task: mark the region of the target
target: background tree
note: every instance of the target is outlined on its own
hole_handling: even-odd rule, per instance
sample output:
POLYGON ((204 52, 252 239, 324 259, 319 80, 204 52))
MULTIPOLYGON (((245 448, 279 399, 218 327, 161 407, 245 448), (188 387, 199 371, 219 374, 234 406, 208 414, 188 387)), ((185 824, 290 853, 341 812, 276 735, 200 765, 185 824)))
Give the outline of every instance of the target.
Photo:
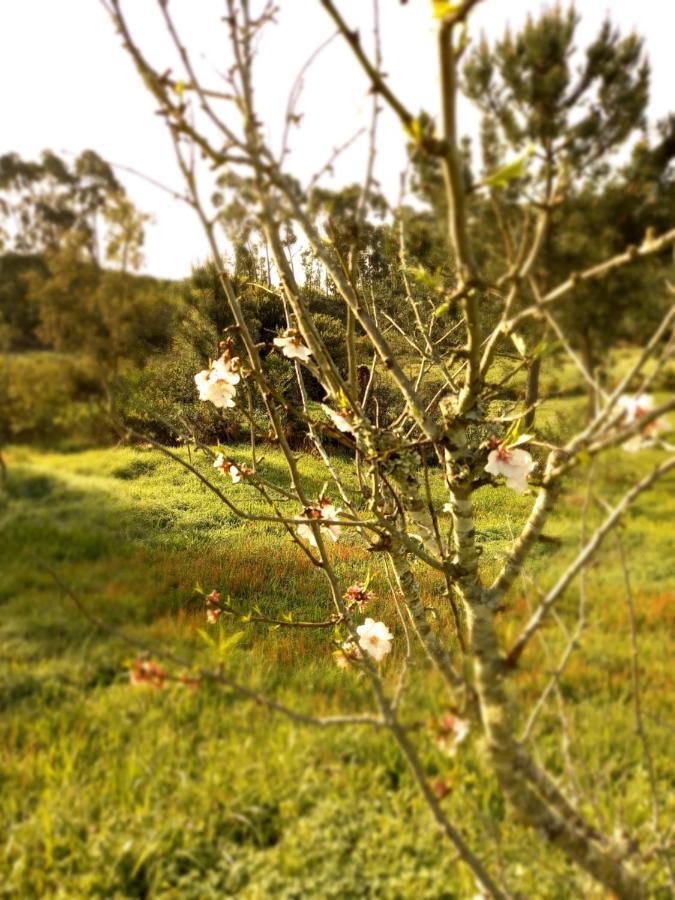
MULTIPOLYGON (((555 235, 565 228, 566 206, 586 184, 595 185, 606 173, 606 161, 643 124, 648 100, 649 72, 642 40, 634 33, 623 38, 609 20, 604 23, 595 39, 580 55, 576 52, 575 37, 580 18, 573 6, 564 11, 560 3, 544 10, 539 18, 529 17, 521 31, 514 35, 510 29, 491 46, 484 37, 477 48, 470 52, 464 66, 463 90, 483 114, 487 150, 483 155, 493 168, 532 146, 536 154, 517 207, 532 203, 550 210, 541 253, 533 275, 542 291, 559 279, 561 271, 569 271, 569 260, 556 244, 555 235), (563 194, 556 192, 561 179, 574 186, 563 194)), ((583 316, 570 315, 568 325, 578 324, 572 340, 584 350, 590 371, 596 367, 583 316)), ((529 368, 528 404, 533 405, 538 395, 540 356, 536 356, 529 368)), ((510 227, 514 216, 504 209, 504 227, 510 227)), ((581 309, 588 307, 588 293, 576 301, 581 309)), ((593 297, 594 306, 603 302, 599 291, 593 297)), ((534 411, 528 417, 526 425, 532 425, 534 411)))
POLYGON ((38 162, 24 160, 13 152, 0 157, 0 211, 4 217, 4 250, 22 253, 40 253, 58 248, 67 233, 78 234, 92 260, 99 264, 99 217, 111 197, 122 195, 123 191, 109 164, 93 151, 86 150, 70 165, 51 151, 45 150, 38 162))
MULTIPOLYGON (((46 150, 38 162, 28 162, 13 153, 0 158, 0 194, 6 249, 0 260, 0 321, 8 355, 5 370, 5 431, 7 436, 62 435, 60 423, 80 421, 63 406, 91 405, 115 394, 131 370, 144 366, 150 357, 169 350, 171 331, 182 306, 169 285, 139 274, 147 216, 136 210, 108 164, 92 151, 85 151, 70 164, 46 150), (26 372, 31 372, 42 402, 31 401, 25 383, 26 372)), ((110 434, 105 428, 99 428, 100 435, 110 434)))

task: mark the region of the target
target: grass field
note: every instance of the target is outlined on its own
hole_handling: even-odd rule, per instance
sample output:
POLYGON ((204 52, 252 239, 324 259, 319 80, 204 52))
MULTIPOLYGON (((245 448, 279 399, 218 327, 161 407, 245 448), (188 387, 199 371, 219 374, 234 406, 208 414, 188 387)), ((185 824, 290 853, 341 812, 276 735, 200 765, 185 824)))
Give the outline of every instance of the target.
MULTIPOLYGON (((208 684, 194 691, 176 683, 159 692, 128 685, 133 649, 90 625, 64 596, 45 567, 55 570, 91 610, 131 634, 172 647, 202 665, 221 660, 224 670, 306 712, 368 709, 368 691, 356 675, 337 670, 328 635, 222 622, 208 634, 240 635, 223 649, 204 640, 204 604, 194 587, 217 588, 244 610, 257 603, 269 615, 286 612, 320 618, 331 612, 326 588, 319 575, 275 526, 240 522, 186 471, 152 450, 116 449, 62 453, 14 447, 8 452, 9 484, 0 501, 0 897, 17 898, 268 898, 472 898, 476 887, 437 835, 396 750, 379 732, 304 729, 208 684)), ((562 693, 574 743, 571 760, 560 750, 555 700, 540 719, 541 751, 553 766, 573 765, 587 815, 611 829, 626 824, 649 843, 651 807, 645 765, 633 725, 627 613, 615 544, 610 538, 587 577, 589 627, 562 681, 562 693)), ((664 820, 675 811, 666 799, 675 775, 669 662, 672 655, 675 480, 671 477, 636 503, 623 536, 631 566, 638 616, 646 724, 654 755, 664 820)), ((480 741, 472 737, 453 760, 440 755, 430 743, 423 757, 429 774, 442 776, 453 788, 444 801, 448 812, 497 875, 527 898, 601 897, 549 849, 511 821, 493 782, 482 773, 480 741)), ((502 488, 478 492, 478 521, 485 571, 495 566, 532 502, 502 488)), ((560 513, 537 550, 528 571, 545 587, 576 550, 583 493, 582 474, 570 483, 560 513)), ((565 640, 561 630, 551 626, 542 645, 528 656, 517 681, 522 696, 535 700, 565 640)), ((647 472, 659 454, 649 451, 638 456, 616 453, 602 464, 601 491, 610 499, 625 490, 638 467, 647 472)), ((435 676, 418 660, 408 707, 424 718, 440 712, 430 699, 435 676)), ((335 549, 338 573, 346 584, 364 576, 369 561, 358 547, 342 542, 335 549)), ((525 583, 515 593, 501 630, 506 637, 522 619, 528 599, 525 583)), ((310 459, 301 466, 310 493, 316 496, 324 479, 318 465, 310 459)), ((396 622, 381 578, 375 582, 378 618, 396 622)), ((447 615, 437 584, 427 579, 424 600, 442 616, 447 615)), ((281 457, 269 450, 263 463, 269 478, 284 479, 281 457)), ((652 888, 663 898, 663 866, 654 861, 652 888)), ((578 599, 575 587, 562 605, 571 623, 578 599)), ((250 510, 257 504, 241 486, 237 495, 250 510)), ((550 428, 566 412, 562 402, 547 421, 550 428)))

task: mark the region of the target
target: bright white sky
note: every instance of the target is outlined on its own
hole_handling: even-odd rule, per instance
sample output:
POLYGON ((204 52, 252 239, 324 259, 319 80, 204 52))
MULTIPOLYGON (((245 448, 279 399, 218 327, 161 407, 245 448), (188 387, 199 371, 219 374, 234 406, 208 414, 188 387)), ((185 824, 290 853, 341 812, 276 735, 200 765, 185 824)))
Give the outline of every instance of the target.
MULTIPOLYGON (((0 68, 3 130, 0 153, 12 151, 34 158, 44 148, 75 153, 91 147, 111 162, 128 165, 181 190, 169 138, 150 98, 122 47, 102 6, 95 0, 6 0, 0 3, 0 68)), ((333 151, 367 121, 370 107, 366 80, 338 39, 321 56, 308 77, 300 109, 306 116, 292 143, 294 172, 305 182, 333 151)), ((316 0, 280 0, 280 25, 262 47, 258 65, 258 92, 261 115, 269 125, 270 139, 278 146, 288 92, 302 63, 334 29, 316 0)), ((435 114, 437 105, 434 35, 428 0, 409 0, 405 7, 396 0, 381 0, 384 59, 390 82, 413 112, 423 107, 435 114)), ((662 117, 675 106, 670 91, 673 81, 673 15, 663 0, 577 0, 583 21, 577 35, 580 46, 593 36, 608 11, 623 33, 635 28, 644 38, 653 69, 651 118, 662 117)), ((159 276, 180 277, 189 274, 191 264, 207 257, 206 245, 193 211, 134 176, 119 173, 136 205, 155 216, 146 239, 146 270, 159 276)), ((171 0, 171 7, 190 45, 214 74, 225 67, 225 33, 218 30, 225 5, 223 0, 171 0)), ((471 34, 501 35, 508 19, 515 28, 544 5, 540 0, 485 0, 473 14, 471 34)), ((388 195, 394 199, 404 159, 404 134, 388 112, 383 115, 376 174, 388 195)), ((137 38, 153 62, 171 64, 155 0, 127 0, 137 38)), ((366 138, 362 138, 341 160, 336 172, 337 183, 361 180, 365 166, 366 138)), ((359 27, 364 41, 370 41, 371 0, 342 0, 340 7, 350 22, 359 27)), ((474 133, 477 118, 463 105, 460 124, 462 133, 474 133)))

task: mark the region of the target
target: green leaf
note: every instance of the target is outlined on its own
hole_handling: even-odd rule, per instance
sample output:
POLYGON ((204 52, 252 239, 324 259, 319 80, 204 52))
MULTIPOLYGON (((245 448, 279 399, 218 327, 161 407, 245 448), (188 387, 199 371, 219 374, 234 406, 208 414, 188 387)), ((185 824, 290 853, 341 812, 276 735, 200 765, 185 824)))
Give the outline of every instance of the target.
POLYGON ((518 353, 523 357, 527 357, 527 348, 525 340, 516 332, 511 332, 510 335, 511 340, 515 347, 518 353))
POLYGON ((508 443, 508 448, 513 448, 521 445, 527 443, 534 438, 534 435, 525 433, 518 436, 512 441, 508 443))
POLYGON ((211 647, 215 647, 216 644, 211 634, 202 629, 197 629, 197 633, 202 639, 205 643, 211 647))
POLYGON ((445 18, 447 16, 454 15, 459 12, 462 6, 462 2, 452 2, 452 0, 431 0, 432 4, 432 14, 434 18, 439 19, 445 18))
POLYGON ((522 419, 526 413, 524 413, 513 421, 503 440, 503 444, 508 448, 516 447, 533 439, 535 435, 522 433, 522 419))
POLYGON ((543 357, 550 354, 558 349, 561 345, 560 341, 541 341, 536 345, 531 354, 532 358, 543 357))
POLYGON ((175 93, 177 97, 182 98, 185 90, 185 81, 179 80, 175 82, 173 89, 175 93))
POLYGON ((441 304, 435 309, 432 315, 432 318, 437 319, 441 317, 447 313, 458 303, 461 298, 461 296, 457 293, 441 304))
POLYGON ((500 188, 506 187, 513 181, 522 177, 526 174, 529 161, 534 152, 534 148, 531 145, 522 155, 494 172, 483 180, 482 184, 487 187, 500 188))
POLYGON ((218 646, 218 654, 220 659, 223 659, 236 645, 242 641, 245 636, 245 631, 236 632, 226 637, 223 631, 220 632, 220 640, 218 646))
POLYGON ((466 20, 462 24, 461 29, 457 43, 457 54, 463 53, 466 49, 468 45, 469 41, 469 35, 468 26, 466 20))
POLYGON ((433 273, 420 266, 406 266, 405 271, 418 282, 436 291, 442 290, 442 279, 439 268, 433 273))
POLYGON ((423 133, 422 124, 419 118, 415 118, 409 123, 404 123, 404 129, 415 142, 420 142, 423 137, 423 133))
MULTIPOLYGON (((342 387, 340 387, 337 396, 337 402, 339 410, 347 410, 351 408, 350 402, 347 396, 342 387)), ((327 489, 324 487, 324 491, 327 489)))

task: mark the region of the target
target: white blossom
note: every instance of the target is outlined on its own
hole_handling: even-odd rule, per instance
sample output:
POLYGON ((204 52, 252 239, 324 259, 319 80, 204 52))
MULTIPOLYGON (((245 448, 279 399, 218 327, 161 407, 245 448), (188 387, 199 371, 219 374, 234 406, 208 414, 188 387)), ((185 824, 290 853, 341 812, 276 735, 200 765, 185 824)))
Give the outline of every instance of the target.
MULTIPOLYGON (((632 427, 654 409, 654 402, 652 396, 644 393, 634 397, 625 394, 618 398, 617 406, 623 410, 622 425, 628 428, 632 427)), ((649 445, 649 439, 655 437, 662 431, 670 429, 668 422, 662 418, 656 418, 650 422, 636 434, 622 444, 623 449, 629 452, 635 452, 649 445)))
POLYGON ((334 656, 336 663, 340 669, 349 669, 353 662, 360 660, 362 656, 361 652, 355 642, 351 640, 347 640, 341 644, 340 648, 334 652, 334 656))
POLYGON ((340 410, 338 413, 325 404, 321 404, 323 410, 340 432, 347 433, 353 433, 353 414, 348 410, 340 410))
POLYGON ((642 394, 635 397, 624 394, 619 397, 617 404, 620 409, 623 410, 623 424, 629 427, 631 426, 653 409, 653 400, 651 396, 647 394, 642 394))
MULTIPOLYGON (((341 511, 341 509, 336 509, 327 498, 323 498, 320 503, 320 510, 321 518, 329 520, 334 520, 338 518, 341 511)), ((326 525, 325 527, 333 541, 337 542, 343 527, 339 525, 333 524, 331 525, 326 525)))
POLYGON ((202 370, 193 377, 198 390, 200 401, 211 401, 217 408, 235 408, 236 385, 240 380, 240 375, 237 370, 238 366, 238 358, 231 359, 227 350, 219 359, 212 363, 208 370, 202 370))
POLYGON ((344 654, 342 650, 338 650, 334 655, 336 663, 339 669, 345 670, 349 669, 351 665, 349 657, 344 654))
POLYGON ((273 342, 275 346, 282 350, 283 355, 290 359, 297 359, 302 362, 307 362, 311 354, 311 352, 304 342, 299 332, 294 329, 288 329, 281 337, 274 338, 273 342))
MULTIPOLYGON (((304 515, 309 518, 313 519, 325 529, 332 540, 336 542, 339 538, 343 526, 336 524, 323 524, 320 520, 333 520, 337 519, 342 509, 336 509, 328 498, 322 497, 319 503, 319 508, 308 508, 304 510, 304 515)), ((297 531, 298 535, 309 542, 311 546, 318 547, 313 528, 308 523, 304 523, 298 526, 297 531)))
POLYGON ((221 594, 214 588, 206 598, 206 613, 207 623, 211 625, 215 625, 222 614, 223 611, 221 607, 221 594))
POLYGON ((383 622, 376 622, 371 618, 366 618, 365 622, 356 629, 358 635, 361 648, 377 661, 381 661, 391 650, 391 643, 394 637, 383 622))
POLYGON ((504 475, 506 479, 506 485, 519 493, 524 493, 527 488, 527 478, 535 464, 529 452, 519 448, 509 449, 501 443, 496 449, 492 450, 488 456, 488 462, 484 470, 493 475, 504 475))
POLYGON ((470 723, 449 711, 441 717, 436 726, 437 732, 436 742, 439 749, 451 757, 456 753, 458 745, 466 739, 470 730, 470 723))
POLYGON ((213 464, 213 467, 221 470, 224 474, 226 473, 230 475, 233 484, 241 483, 242 474, 237 466, 230 460, 224 457, 222 453, 219 453, 216 458, 213 464))
POLYGON ((238 358, 228 358, 224 354, 212 364, 211 373, 213 378, 219 380, 223 380, 234 386, 239 383, 241 377, 238 371, 238 358))
POLYGON ((305 540, 312 546, 316 548, 318 545, 313 529, 308 523, 302 523, 297 528, 297 532, 299 536, 305 540))

